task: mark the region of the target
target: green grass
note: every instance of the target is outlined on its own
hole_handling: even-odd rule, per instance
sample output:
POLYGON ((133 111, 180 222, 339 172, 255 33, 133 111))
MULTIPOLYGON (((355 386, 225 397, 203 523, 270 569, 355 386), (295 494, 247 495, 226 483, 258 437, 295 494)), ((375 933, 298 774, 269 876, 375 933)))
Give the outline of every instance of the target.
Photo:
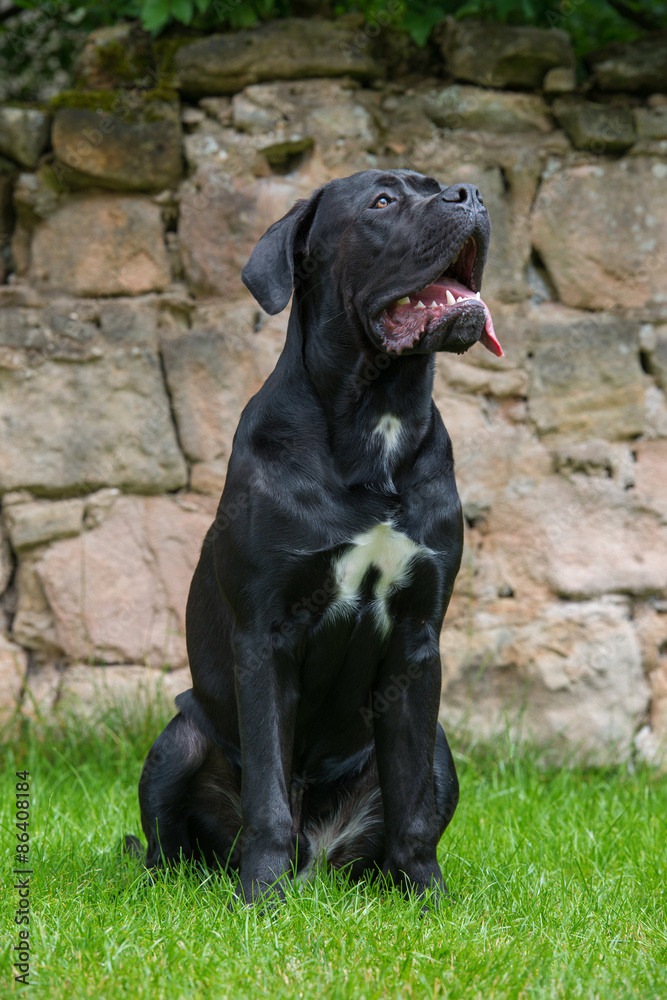
POLYGON ((27 732, 3 749, 2 840, 6 864, 2 894, 0 998, 16 996, 25 988, 14 983, 11 967, 16 893, 12 888, 14 771, 26 768, 31 772, 31 913, 32 985, 24 995, 33 998, 212 998, 427 998, 476 998, 480 1000, 576 998, 639 1000, 667 997, 667 927, 665 900, 667 780, 648 771, 544 769, 535 754, 469 746, 458 761, 462 788, 461 805, 441 843, 440 858, 454 902, 422 918, 417 904, 369 885, 353 886, 323 875, 268 914, 246 906, 230 909, 231 884, 218 876, 205 881, 188 869, 161 876, 153 886, 146 885, 139 864, 121 858, 117 848, 122 833, 139 830, 136 787, 143 756, 161 721, 153 716, 129 724, 110 715, 97 732, 79 723, 59 731, 27 732))

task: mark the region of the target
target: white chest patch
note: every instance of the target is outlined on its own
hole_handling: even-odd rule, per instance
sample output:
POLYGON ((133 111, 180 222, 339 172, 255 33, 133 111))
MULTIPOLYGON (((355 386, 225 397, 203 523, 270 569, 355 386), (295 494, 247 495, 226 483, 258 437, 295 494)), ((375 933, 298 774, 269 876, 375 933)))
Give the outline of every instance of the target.
POLYGON ((352 540, 350 548, 334 563, 333 572, 337 588, 337 596, 331 611, 347 610, 358 607, 361 584, 369 569, 375 568, 379 575, 374 587, 373 611, 379 628, 385 635, 392 625, 387 608, 387 599, 392 589, 408 582, 412 562, 417 555, 431 553, 429 549, 415 543, 406 535, 396 530, 391 521, 386 521, 358 535, 352 540))
POLYGON ((392 414, 385 414, 380 418, 373 431, 373 435, 380 438, 384 447, 385 458, 389 458, 399 447, 402 434, 402 425, 400 419, 392 414))

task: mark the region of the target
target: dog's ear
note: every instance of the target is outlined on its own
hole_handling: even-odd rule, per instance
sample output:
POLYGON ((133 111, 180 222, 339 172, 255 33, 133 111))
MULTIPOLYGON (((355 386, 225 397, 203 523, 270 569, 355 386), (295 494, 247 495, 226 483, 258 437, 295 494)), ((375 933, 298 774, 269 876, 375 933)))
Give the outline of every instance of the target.
POLYGON ((308 199, 300 200, 279 220, 270 226, 259 241, 242 271, 242 280, 265 312, 273 315, 282 311, 288 303, 293 290, 295 257, 307 249, 308 235, 322 191, 321 187, 308 199))

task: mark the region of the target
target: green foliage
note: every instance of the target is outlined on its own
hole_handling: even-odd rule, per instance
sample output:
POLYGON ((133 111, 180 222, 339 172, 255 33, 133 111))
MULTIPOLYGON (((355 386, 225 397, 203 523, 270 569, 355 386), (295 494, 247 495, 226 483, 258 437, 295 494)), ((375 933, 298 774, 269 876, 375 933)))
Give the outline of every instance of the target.
POLYGON ((417 45, 424 46, 433 28, 443 20, 452 11, 447 9, 456 5, 445 2, 435 3, 430 0, 416 0, 405 5, 405 11, 403 17, 403 26, 409 33, 417 45))
MULTIPOLYGON (((336 0, 332 2, 312 0, 308 8, 318 13, 339 15, 358 11, 366 19, 407 31, 418 45, 424 46, 435 26, 449 16, 457 18, 474 17, 515 25, 531 25, 544 28, 560 27, 572 35, 577 53, 582 54, 609 41, 632 39, 644 31, 667 28, 667 0, 462 0, 336 0)), ((52 8, 56 16, 73 16, 86 28, 115 23, 119 20, 140 18, 144 27, 155 35, 172 26, 184 26, 200 31, 247 28, 264 19, 288 16, 293 12, 290 0, 114 0, 107 4, 100 4, 95 0, 83 0, 76 6, 52 0, 45 6, 43 0, 21 0, 17 6, 49 16, 52 8)))
MULTIPOLYGON (((544 28, 559 27, 572 34, 577 52, 584 53, 609 41, 634 39, 648 25, 667 27, 667 3, 663 0, 463 0, 339 0, 332 9, 335 16, 354 11, 361 13, 367 21, 388 24, 408 32, 418 46, 424 46, 434 27, 450 16, 455 18, 476 17, 513 25, 531 25, 544 28)), ((249 27, 259 20, 289 15, 291 11, 288 0, 159 0, 140 0, 142 22, 147 29, 156 32, 173 21, 206 29, 224 25, 234 29, 249 27)))
MULTIPOLYGON (((663 0, 463 0, 440 0, 440 4, 446 8, 446 13, 458 19, 473 17, 514 25, 526 25, 544 28, 559 28, 572 35, 575 51, 580 55, 613 41, 631 41, 647 30, 667 28, 667 2, 663 0)), ((433 8, 432 2, 424 5, 433 8)))
POLYGON ((170 24, 178 23, 205 31, 229 28, 236 30, 252 27, 257 22, 271 18, 289 16, 289 4, 284 0, 142 0, 140 13, 143 26, 147 30, 157 34, 170 24))

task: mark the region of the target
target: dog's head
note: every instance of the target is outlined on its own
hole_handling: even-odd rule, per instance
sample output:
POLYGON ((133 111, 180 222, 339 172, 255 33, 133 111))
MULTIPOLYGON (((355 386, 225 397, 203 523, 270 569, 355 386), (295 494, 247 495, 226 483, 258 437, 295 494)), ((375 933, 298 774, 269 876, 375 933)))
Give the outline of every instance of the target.
POLYGON ((374 346, 392 355, 429 354, 439 350, 462 353, 479 341, 497 356, 503 353, 493 328, 490 312, 479 295, 490 235, 490 220, 478 189, 468 184, 441 185, 438 181, 409 170, 369 170, 325 184, 308 199, 299 202, 261 238, 242 272, 243 280, 265 311, 273 314, 285 308, 294 288, 297 301, 328 301, 333 313, 344 311, 350 323, 374 346))

